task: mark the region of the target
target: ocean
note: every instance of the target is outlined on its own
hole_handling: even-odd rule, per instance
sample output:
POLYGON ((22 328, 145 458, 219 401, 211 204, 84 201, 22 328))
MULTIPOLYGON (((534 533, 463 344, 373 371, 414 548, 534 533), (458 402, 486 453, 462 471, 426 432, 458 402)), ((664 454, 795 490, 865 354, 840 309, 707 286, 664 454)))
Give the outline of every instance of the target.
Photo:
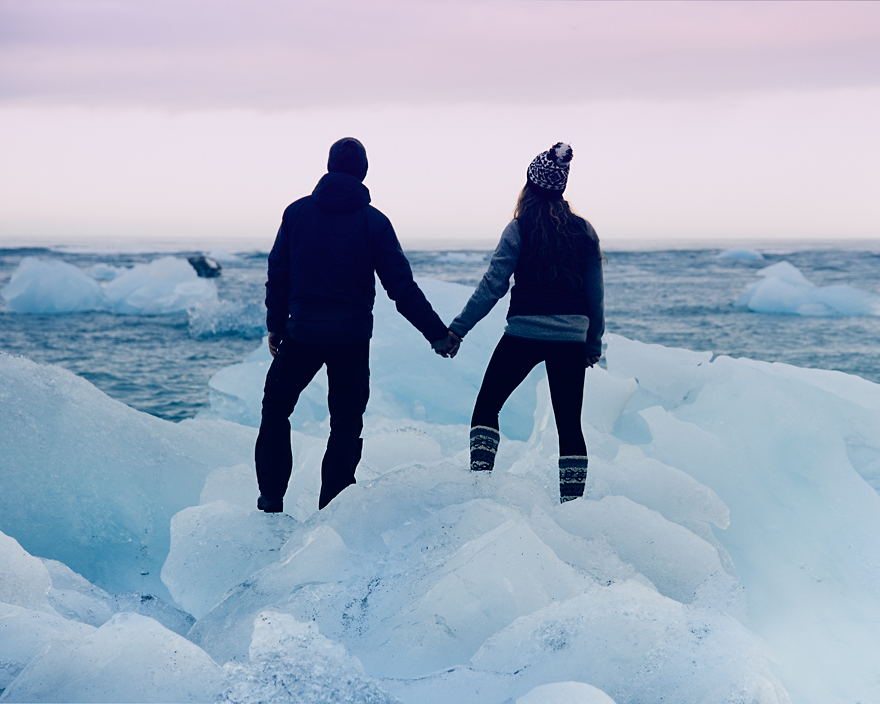
MULTIPOLYGON (((839 370, 880 383, 878 356, 880 318, 876 315, 848 316, 809 316, 758 313, 733 305, 750 284, 760 280, 759 270, 787 260, 817 287, 846 286, 880 295, 880 248, 843 249, 804 246, 760 251, 764 259, 719 258, 720 249, 687 249, 605 252, 606 331, 644 342, 807 367, 839 370)), ((215 279, 221 304, 172 315, 123 315, 106 312, 55 314, 25 314, 10 312, 0 299, 0 351, 64 367, 85 378, 116 400, 172 422, 193 417, 208 404, 208 381, 215 372, 248 356, 265 333, 263 301, 267 253, 242 252, 224 259, 221 275, 215 279)), ((60 259, 85 270, 100 263, 122 268, 155 260, 159 253, 75 249, 0 249, 0 288, 5 286, 23 258, 60 259)), ((475 287, 491 258, 491 251, 425 251, 407 250, 414 274, 475 287)), ((173 255, 184 258, 199 252, 177 252, 173 255)))

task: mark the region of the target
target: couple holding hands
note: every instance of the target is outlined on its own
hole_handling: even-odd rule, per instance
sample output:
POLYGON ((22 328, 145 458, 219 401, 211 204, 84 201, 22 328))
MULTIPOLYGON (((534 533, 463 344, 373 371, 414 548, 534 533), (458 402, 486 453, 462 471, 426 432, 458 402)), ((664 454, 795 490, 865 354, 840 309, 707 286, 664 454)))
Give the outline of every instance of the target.
POLYGON ((446 328, 418 286, 388 218, 370 205, 370 193, 362 182, 369 168, 364 146, 355 138, 344 138, 331 145, 327 172, 310 194, 287 207, 269 259, 266 302, 269 345, 273 360, 266 379, 255 457, 260 494, 258 509, 280 513, 292 468, 289 418, 301 393, 322 366, 327 365, 330 434, 322 464, 321 509, 355 480, 355 470, 361 456, 363 419, 369 395, 369 354, 376 275, 401 314, 423 334, 438 354, 454 358, 464 337, 505 294, 514 278, 505 332, 491 357, 475 404, 470 429, 470 470, 492 471, 499 443, 498 415, 505 401, 536 365, 545 362, 559 441, 560 502, 582 497, 587 473, 587 451, 580 420, 586 368, 599 362, 604 327, 602 258, 597 235, 589 222, 574 214, 563 197, 573 153, 569 145, 558 142, 531 162, 510 223, 505 228, 485 274, 459 316, 446 328))

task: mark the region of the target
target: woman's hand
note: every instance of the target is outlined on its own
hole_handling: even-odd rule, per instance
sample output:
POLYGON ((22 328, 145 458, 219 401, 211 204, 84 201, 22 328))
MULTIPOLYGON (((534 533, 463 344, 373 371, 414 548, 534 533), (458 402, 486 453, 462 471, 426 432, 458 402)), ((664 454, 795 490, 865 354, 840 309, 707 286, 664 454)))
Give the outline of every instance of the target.
POLYGON ((599 361, 602 355, 588 355, 586 359, 586 366, 590 368, 594 367, 599 361))
POLYGON ((432 347, 436 353, 445 358, 448 357, 452 358, 457 354, 462 338, 452 331, 448 330, 447 337, 432 343, 432 347))

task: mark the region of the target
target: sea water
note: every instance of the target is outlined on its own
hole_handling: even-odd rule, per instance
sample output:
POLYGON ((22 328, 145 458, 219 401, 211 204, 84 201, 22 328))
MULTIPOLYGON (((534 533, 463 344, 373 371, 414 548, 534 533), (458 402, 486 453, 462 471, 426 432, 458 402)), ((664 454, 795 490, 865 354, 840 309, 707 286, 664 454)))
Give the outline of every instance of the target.
MULTIPOLYGON (((880 248, 840 249, 803 245, 792 249, 770 251, 702 249, 605 252, 606 331, 645 342, 814 368, 841 370, 880 383, 877 343, 880 338, 880 316, 762 314, 736 304, 748 287, 761 280, 758 272, 772 265, 788 261, 815 287, 845 286, 875 295, 880 293, 880 248)), ((265 332, 263 299, 267 265, 267 253, 241 252, 224 258, 221 277, 216 278, 217 301, 195 304, 188 311, 164 315, 127 315, 101 310, 63 314, 11 312, 0 298, 0 349, 41 362, 61 365, 92 382, 107 394, 135 408, 169 420, 189 419, 208 406, 208 379, 219 370, 245 358, 265 332)), ((5 287, 25 257, 63 261, 100 277, 104 271, 147 264, 168 253, 68 249, 0 249, 0 288, 5 287)), ((421 251, 414 248, 406 251, 415 275, 475 286, 491 258, 491 251, 421 251)), ((184 260, 197 252, 184 251, 172 255, 184 260)))

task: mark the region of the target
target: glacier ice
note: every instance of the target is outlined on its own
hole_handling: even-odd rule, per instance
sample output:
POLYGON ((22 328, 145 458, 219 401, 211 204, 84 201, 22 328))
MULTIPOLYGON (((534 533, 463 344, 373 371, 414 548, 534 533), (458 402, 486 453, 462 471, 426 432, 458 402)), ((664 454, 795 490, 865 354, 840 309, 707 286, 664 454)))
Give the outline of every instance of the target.
POLYGON ((208 473, 216 467, 251 461, 255 430, 223 421, 185 421, 175 424, 135 410, 106 396, 87 381, 59 367, 42 365, 0 352, 0 459, 3 469, 3 490, 0 494, 0 530, 15 538, 31 554, 60 561, 109 592, 135 591, 171 598, 158 576, 168 552, 171 517, 183 508, 197 504, 208 473))
POLYGON ((854 288, 843 283, 820 287, 807 280, 798 269, 787 261, 782 261, 758 271, 761 280, 751 284, 734 304, 739 307, 747 308, 752 311, 762 313, 825 317, 848 316, 880 316, 880 294, 854 288))
POLYGON ((226 665, 223 690, 218 702, 233 704, 250 704, 254 702, 274 702, 295 704, 400 704, 398 699, 387 694, 376 680, 365 675, 362 667, 356 658, 352 658, 340 644, 324 637, 313 623, 302 623, 287 614, 267 611, 259 614, 255 619, 248 663, 226 665))
MULTIPOLYGON (((663 701, 832 704, 880 698, 874 655, 880 647, 880 468, 880 387, 857 377, 645 344, 607 335, 607 368, 588 371, 582 420, 591 454, 585 497, 559 506, 556 433, 546 381, 537 373, 505 421, 497 471, 486 477, 467 472, 467 426, 481 372, 504 323, 501 314, 474 328, 454 361, 439 359, 380 296, 374 346, 374 397, 365 420, 365 449, 357 480, 324 510, 317 512, 319 472, 327 428, 321 379, 313 386, 314 404, 291 434, 295 461, 284 515, 254 511, 253 429, 227 420, 255 420, 268 356, 265 348, 216 378, 228 405, 211 407, 217 419, 168 423, 125 408, 67 372, 0 354, 0 453, 5 491, 0 496, 0 559, 14 568, 0 574, 0 627, 21 635, 20 643, 0 637, 8 692, 38 692, 35 681, 51 668, 82 671, 80 691, 118 693, 115 672, 96 673, 82 658, 116 648, 133 683, 161 670, 166 693, 179 684, 173 667, 156 655, 158 644, 188 644, 186 666, 204 702, 221 695, 233 702, 271 692, 284 702, 278 683, 314 698, 468 704, 530 704, 558 699, 648 704, 663 701), (303 648, 314 650, 314 659, 292 657, 303 648)), ((432 281, 424 286, 447 319, 469 293, 466 288, 432 281)))
POLYGON ((210 303, 217 300, 217 288, 213 282, 199 278, 190 264, 184 259, 168 256, 154 260, 148 264, 136 264, 129 269, 96 264, 87 272, 60 260, 24 257, 1 293, 9 310, 18 313, 67 313, 105 310, 121 314, 157 315, 183 312, 196 305, 210 303))
POLYGON ((184 638, 166 629, 153 619, 133 613, 119 613, 99 628, 90 630, 81 636, 53 640, 36 655, 9 685, 0 700, 6 702, 213 702, 219 696, 222 680, 222 669, 199 648, 184 638))

